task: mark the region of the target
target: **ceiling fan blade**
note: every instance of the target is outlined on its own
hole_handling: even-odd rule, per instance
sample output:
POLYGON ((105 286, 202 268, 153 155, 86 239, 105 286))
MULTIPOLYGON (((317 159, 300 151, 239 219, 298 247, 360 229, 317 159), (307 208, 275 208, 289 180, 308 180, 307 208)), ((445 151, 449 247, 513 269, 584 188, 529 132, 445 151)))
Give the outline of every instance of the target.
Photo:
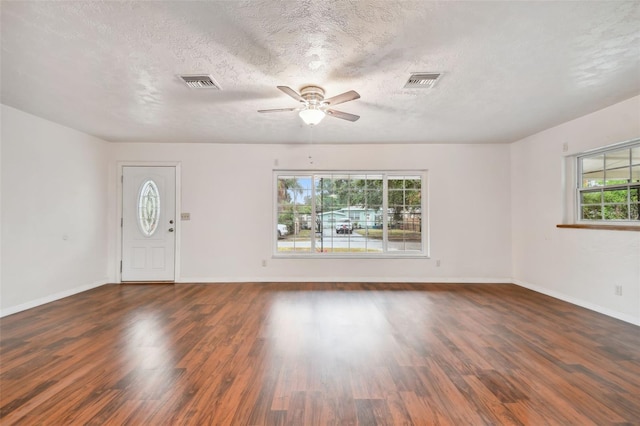
POLYGON ((332 97, 324 100, 323 103, 330 105, 335 105, 346 102, 358 99, 361 96, 356 92, 352 90, 332 97))
POLYGON ((335 110, 329 109, 325 110, 325 112, 329 115, 334 117, 339 118, 353 122, 357 121, 360 117, 360 116, 335 110))
POLYGON ((277 86, 277 88, 284 92, 286 94, 298 101, 301 102, 305 102, 304 98, 302 98, 300 94, 299 94, 288 86, 277 86))
POLYGON ((295 111, 300 109, 298 108, 280 108, 278 109, 272 109, 258 110, 259 113, 265 113, 280 112, 295 111))

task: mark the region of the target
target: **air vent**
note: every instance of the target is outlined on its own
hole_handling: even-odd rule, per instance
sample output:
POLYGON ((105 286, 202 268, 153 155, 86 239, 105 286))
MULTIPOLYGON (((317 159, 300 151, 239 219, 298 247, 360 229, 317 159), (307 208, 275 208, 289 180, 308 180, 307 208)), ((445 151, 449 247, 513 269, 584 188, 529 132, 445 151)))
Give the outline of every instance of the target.
POLYGON ((221 90, 221 88, 210 75, 181 75, 180 77, 185 83, 189 88, 200 89, 210 89, 221 90))
POLYGON ((409 78, 404 88, 411 88, 409 89, 417 88, 424 89, 433 88, 441 76, 441 73, 413 73, 409 78))

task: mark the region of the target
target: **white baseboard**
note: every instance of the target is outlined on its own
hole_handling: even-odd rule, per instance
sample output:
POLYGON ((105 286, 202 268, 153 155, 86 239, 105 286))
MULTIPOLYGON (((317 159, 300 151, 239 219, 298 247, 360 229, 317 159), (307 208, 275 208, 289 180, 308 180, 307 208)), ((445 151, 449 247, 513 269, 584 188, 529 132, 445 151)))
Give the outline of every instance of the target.
POLYGON ((372 283, 380 282, 385 283, 453 283, 474 284, 487 284, 491 283, 508 284, 514 283, 511 278, 481 278, 459 277, 432 277, 428 278, 412 277, 309 277, 305 276, 267 277, 181 277, 176 283, 210 283, 214 284, 218 283, 261 282, 349 282, 372 283))
POLYGON ((40 298, 15 306, 3 309, 0 310, 0 318, 42 305, 79 293, 104 285, 108 283, 108 281, 99 281, 87 285, 81 286, 40 298))
POLYGON ((582 307, 632 324, 640 326, 640 318, 636 318, 632 316, 611 310, 607 308, 579 299, 551 290, 519 280, 512 280, 513 283, 517 285, 548 296, 582 307))

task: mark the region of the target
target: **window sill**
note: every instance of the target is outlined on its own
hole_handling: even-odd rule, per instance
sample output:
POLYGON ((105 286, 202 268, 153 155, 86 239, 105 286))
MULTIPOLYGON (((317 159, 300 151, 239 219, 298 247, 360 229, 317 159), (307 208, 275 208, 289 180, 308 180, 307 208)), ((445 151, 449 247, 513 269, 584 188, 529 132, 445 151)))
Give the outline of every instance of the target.
POLYGON ((640 226, 632 225, 619 225, 581 224, 558 224, 556 228, 562 228, 585 229, 600 230, 623 231, 631 231, 640 232, 640 226))

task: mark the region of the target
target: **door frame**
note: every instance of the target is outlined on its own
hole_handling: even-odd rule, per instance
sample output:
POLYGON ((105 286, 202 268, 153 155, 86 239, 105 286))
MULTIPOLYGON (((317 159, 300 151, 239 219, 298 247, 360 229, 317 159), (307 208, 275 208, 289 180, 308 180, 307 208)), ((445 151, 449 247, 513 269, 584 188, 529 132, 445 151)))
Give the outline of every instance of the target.
POLYGON ((175 228, 176 232, 175 239, 174 268, 174 282, 179 282, 180 278, 181 240, 181 162, 177 161, 118 161, 116 169, 116 239, 116 253, 114 269, 117 283, 122 283, 122 276, 120 267, 122 259, 122 230, 121 221, 123 213, 123 183, 122 179, 124 167, 175 167, 175 228))

